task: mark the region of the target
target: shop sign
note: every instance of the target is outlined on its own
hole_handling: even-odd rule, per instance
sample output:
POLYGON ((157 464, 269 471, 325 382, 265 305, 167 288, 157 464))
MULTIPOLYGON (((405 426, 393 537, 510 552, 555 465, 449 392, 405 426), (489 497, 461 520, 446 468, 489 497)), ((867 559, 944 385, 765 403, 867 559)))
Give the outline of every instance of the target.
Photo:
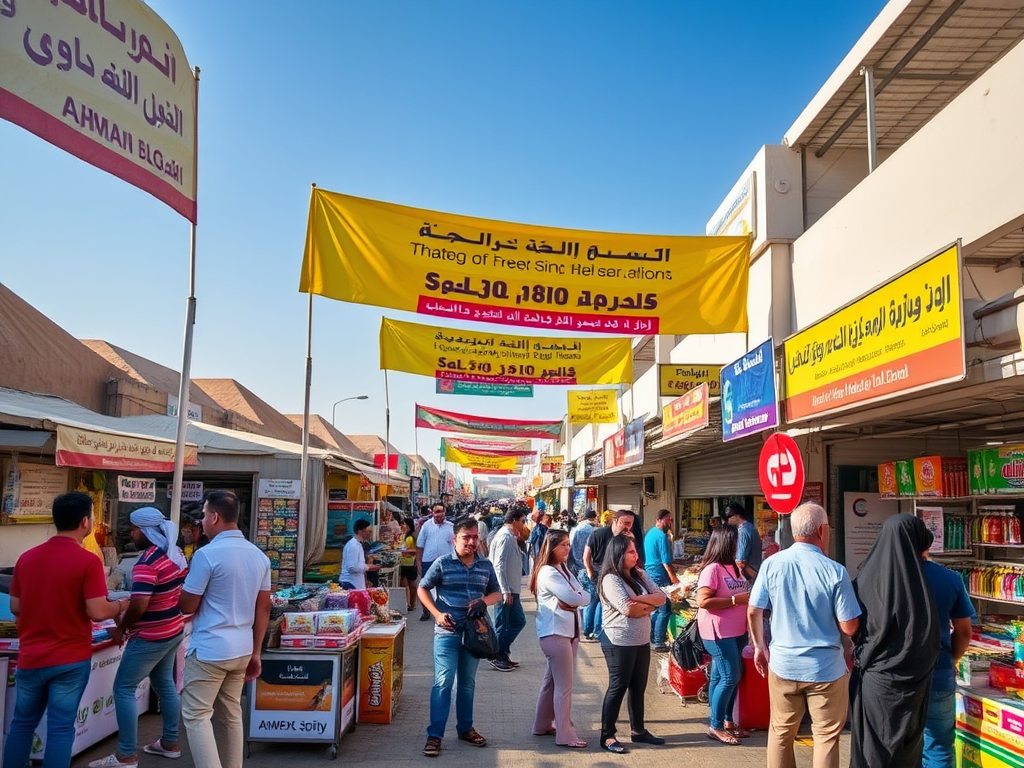
POLYGON ((737 360, 721 369, 721 403, 724 441, 733 440, 779 426, 773 340, 770 339, 737 360))
POLYGON ((422 478, 418 476, 412 476, 410 479, 410 483, 411 493, 415 493, 417 494, 421 491, 422 487, 422 478))
POLYGON ((605 474, 643 464, 644 460, 644 438, 643 417, 630 421, 624 428, 603 441, 603 468, 605 474))
POLYGON ((719 397, 719 377, 720 365, 711 365, 689 364, 684 365, 668 364, 659 364, 659 393, 661 397, 677 397, 696 388, 702 384, 708 384, 710 397, 719 397))
POLYGON ((483 382, 471 382, 437 378, 435 390, 437 394, 510 397, 519 397, 532 398, 534 394, 533 384, 498 384, 483 382))
POLYGON ((586 454, 584 454, 575 459, 575 473, 576 481, 579 482, 587 478, 586 469, 586 454))
POLYGON ((12 459, 9 463, 7 483, 4 494, 3 508, 11 522, 28 523, 52 523, 52 504, 54 499, 68 490, 69 471, 65 468, 26 463, 12 459))
POLYGON ((756 174, 752 172, 749 176, 737 182, 726 199, 706 224, 706 234, 710 236, 719 235, 749 235, 756 234, 756 174))
POLYGON ((564 461, 564 456, 543 456, 541 459, 541 473, 556 474, 561 473, 564 461))
POLYGON ((301 480, 281 479, 264 479, 260 478, 258 482, 258 498, 265 498, 296 499, 301 499, 301 480))
MULTIPOLYGON (((202 420, 202 406, 194 404, 190 401, 188 407, 187 420, 201 422, 202 420)), ((178 405, 179 401, 177 396, 169 394, 167 397, 167 415, 173 417, 177 417, 178 413, 178 405)))
MULTIPOLYGON (((56 465, 93 469, 135 471, 174 472, 175 442, 125 435, 111 434, 75 427, 57 425, 56 465)), ((198 464, 198 446, 186 444, 184 464, 193 465, 198 464)))
POLYGON ((602 450, 596 453, 588 470, 587 475, 588 478, 594 478, 603 476, 605 473, 605 464, 603 447, 602 445, 602 450))
POLYGON ((572 424, 618 423, 619 419, 618 398, 618 389, 603 389, 601 390, 569 390, 567 394, 568 402, 567 421, 572 424))
POLYGON ((709 394, 709 385, 705 382, 686 394, 675 399, 663 408, 662 435, 662 440, 683 437, 706 427, 709 422, 709 411, 708 406, 709 394))
POLYGON ((798 446, 792 438, 785 434, 777 433, 769 436, 761 450, 758 465, 759 480, 761 489, 769 506, 781 515, 787 515, 793 511, 800 502, 803 492, 805 473, 801 455, 798 446))
MULTIPOLYGON (((181 502, 198 502, 203 500, 204 492, 203 482, 199 481, 182 481, 181 498, 181 502)), ((166 495, 167 499, 171 499, 173 495, 173 489, 172 485, 168 485, 166 489, 166 495)))
POLYGON ((274 656, 264 655, 260 677, 252 682, 248 697, 249 715, 249 735, 253 740, 299 742, 306 741, 327 742, 336 736, 335 731, 339 701, 342 694, 339 665, 342 657, 338 654, 289 653, 275 652, 274 656))
POLYGON ((154 503, 156 498, 156 478, 141 478, 117 476, 118 500, 122 502, 139 503, 154 503))
POLYGON ((783 342, 786 416, 789 422, 815 417, 964 378, 966 370, 963 334, 961 260, 958 242, 783 342))

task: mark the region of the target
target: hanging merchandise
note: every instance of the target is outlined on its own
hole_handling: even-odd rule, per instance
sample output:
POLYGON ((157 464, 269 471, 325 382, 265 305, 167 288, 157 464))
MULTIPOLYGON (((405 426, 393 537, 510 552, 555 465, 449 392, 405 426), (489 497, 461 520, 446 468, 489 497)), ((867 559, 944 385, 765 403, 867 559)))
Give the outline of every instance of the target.
POLYGON ((20 490, 20 474, 17 454, 15 453, 11 458, 8 472, 4 487, 2 502, 2 513, 5 520, 11 516, 19 508, 20 490))

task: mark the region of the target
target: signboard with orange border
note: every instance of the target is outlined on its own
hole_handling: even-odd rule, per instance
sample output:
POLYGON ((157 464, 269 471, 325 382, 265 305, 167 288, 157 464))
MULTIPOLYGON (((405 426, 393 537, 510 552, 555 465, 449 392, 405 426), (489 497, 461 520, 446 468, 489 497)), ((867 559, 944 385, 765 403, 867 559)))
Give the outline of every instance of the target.
POLYGON ((707 426, 709 421, 708 403, 709 399, 709 384, 705 382, 681 397, 676 398, 663 408, 662 430, 662 440, 682 437, 707 426))

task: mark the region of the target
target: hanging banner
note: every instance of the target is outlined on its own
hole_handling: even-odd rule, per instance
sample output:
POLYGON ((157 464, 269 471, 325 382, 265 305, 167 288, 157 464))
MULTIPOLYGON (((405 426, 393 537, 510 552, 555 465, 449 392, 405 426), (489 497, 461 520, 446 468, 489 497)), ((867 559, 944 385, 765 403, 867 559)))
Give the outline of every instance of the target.
POLYGON ((728 441, 776 427, 778 423, 777 390, 775 381, 774 342, 770 339, 737 360, 721 369, 721 397, 723 440, 728 441))
POLYGON ((493 470, 475 469, 471 469, 471 475, 486 475, 497 476, 512 475, 516 470, 493 470))
POLYGON ((631 339, 574 339, 518 336, 465 330, 437 328, 383 318, 379 338, 380 368, 445 379, 503 384, 526 384, 555 385, 628 383, 632 375, 632 354, 631 339))
POLYGON ((30 2, 6 0, 0 3, 0 116, 87 162, 153 195, 195 224, 196 218, 196 81, 178 37, 150 7, 137 0, 107 0, 84 2, 30 2))
POLYGON ((921 389, 960 380, 966 375, 962 315, 961 258, 957 243, 783 342, 786 420, 793 421, 810 418, 921 389))
POLYGON ((541 472, 551 474, 561 474, 564 461, 564 456, 543 456, 541 459, 541 472))
POLYGON ((507 420, 474 416, 426 407, 416 404, 415 427, 442 431, 524 438, 557 439, 562 435, 562 421, 507 420))
POLYGON ((496 438, 482 439, 442 437, 442 450, 449 445, 461 450, 473 452, 482 450, 513 451, 529 452, 532 456, 532 441, 528 439, 516 439, 504 440, 496 438))
POLYGON ((519 468, 519 459, 516 455, 504 456, 465 452, 449 447, 446 452, 446 461, 452 462, 464 467, 472 469, 501 470, 514 470, 519 468))
POLYGON ((432 316, 570 332, 584 331, 625 335, 741 332, 747 329, 746 303, 750 242, 748 236, 702 237, 615 234, 545 227, 489 220, 408 207, 313 189, 299 290, 339 300, 398 309, 432 316))
POLYGON ((618 390, 609 389, 605 390, 568 390, 568 422, 575 424, 602 423, 618 423, 619 418, 618 403, 618 390))
POLYGON ((623 428, 610 437, 604 440, 603 447, 603 474, 609 474, 616 471, 644 464, 644 435, 643 418, 641 417, 630 422, 623 428))
POLYGON ((710 397, 719 397, 719 379, 720 365, 711 365, 689 364, 684 365, 666 364, 659 364, 659 393, 661 397, 677 397, 696 388, 702 384, 708 384, 710 397))
MULTIPOLYGON (((138 471, 174 472, 175 442, 130 436, 111 434, 58 424, 57 429, 56 466, 71 466, 81 468, 138 471)), ((186 444, 184 464, 189 465, 198 464, 198 449, 196 445, 186 444)))
POLYGON ((682 438, 707 426, 709 422, 709 386, 706 382, 701 384, 695 389, 674 400, 663 408, 662 433, 662 441, 668 440, 672 438, 682 438))
POLYGON ((534 394, 533 384, 497 384, 482 382, 470 382, 437 378, 435 390, 436 394, 511 397, 523 397, 532 398, 534 394))
POLYGON ((458 441, 449 441, 442 439, 442 456, 448 460, 458 460, 453 457, 457 454, 468 454, 497 457, 513 457, 519 459, 532 456, 536 453, 531 449, 510 449, 490 447, 474 447, 464 442, 460 444, 458 441))

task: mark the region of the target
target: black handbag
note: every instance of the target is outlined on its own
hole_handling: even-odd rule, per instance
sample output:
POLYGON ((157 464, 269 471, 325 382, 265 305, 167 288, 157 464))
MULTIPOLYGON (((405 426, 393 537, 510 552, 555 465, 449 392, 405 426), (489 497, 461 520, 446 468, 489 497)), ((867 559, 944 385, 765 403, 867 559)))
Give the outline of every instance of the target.
POLYGON ((462 629, 462 647, 473 656, 480 659, 494 659, 498 654, 498 643, 495 630, 488 614, 485 610, 482 614, 472 617, 467 617, 464 621, 462 629))
POLYGON ((700 634, 696 617, 688 622, 678 634, 673 642, 671 650, 673 658, 679 667, 686 671, 696 670, 703 664, 706 651, 700 634))

